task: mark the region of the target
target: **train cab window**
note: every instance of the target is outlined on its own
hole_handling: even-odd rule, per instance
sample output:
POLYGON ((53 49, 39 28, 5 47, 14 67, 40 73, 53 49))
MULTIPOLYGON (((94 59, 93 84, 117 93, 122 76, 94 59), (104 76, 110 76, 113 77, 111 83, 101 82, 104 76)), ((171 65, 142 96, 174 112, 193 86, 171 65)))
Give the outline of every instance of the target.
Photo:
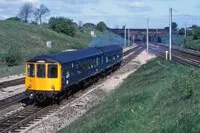
POLYGON ((37 64, 37 77, 40 78, 45 78, 45 64, 37 64))
POLYGON ((27 67, 28 73, 28 77, 34 77, 35 75, 35 70, 34 72, 35 68, 34 64, 28 64, 27 67))
POLYGON ((58 74, 58 72, 57 65, 51 64, 49 64, 48 67, 48 78, 57 78, 58 74))

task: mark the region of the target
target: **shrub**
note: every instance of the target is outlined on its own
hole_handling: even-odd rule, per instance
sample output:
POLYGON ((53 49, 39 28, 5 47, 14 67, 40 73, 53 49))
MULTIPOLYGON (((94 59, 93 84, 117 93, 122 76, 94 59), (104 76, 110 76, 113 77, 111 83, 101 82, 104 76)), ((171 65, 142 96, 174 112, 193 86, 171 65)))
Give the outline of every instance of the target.
POLYGON ((104 22, 100 22, 97 24, 97 28, 96 26, 97 30, 98 30, 102 32, 104 32, 107 28, 106 24, 104 22))
POLYGON ((200 28, 198 27, 199 28, 195 28, 194 31, 193 39, 196 40, 194 39, 199 39, 200 37, 200 28))
POLYGON ((198 38, 196 34, 194 34, 193 37, 194 40, 197 40, 198 38))
POLYGON ((185 35, 185 29, 183 28, 182 27, 179 31, 179 35, 185 35))
POLYGON ((11 18, 7 18, 6 20, 17 21, 22 21, 17 17, 9 17, 11 18))
POLYGON ((15 66, 20 64, 23 58, 22 57, 22 53, 20 47, 17 45, 11 45, 7 52, 7 54, 5 56, 5 60, 8 66, 15 66))
POLYGON ((49 24, 51 29, 59 33, 63 33, 69 36, 74 37, 75 33, 76 33, 76 29, 72 20, 67 18, 61 17, 52 17, 51 19, 50 17, 49 24))

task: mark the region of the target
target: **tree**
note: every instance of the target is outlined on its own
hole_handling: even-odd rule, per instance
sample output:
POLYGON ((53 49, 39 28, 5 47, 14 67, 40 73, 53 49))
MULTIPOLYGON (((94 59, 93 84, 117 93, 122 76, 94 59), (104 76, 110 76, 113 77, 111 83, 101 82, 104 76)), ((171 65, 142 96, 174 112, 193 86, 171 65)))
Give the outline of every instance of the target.
POLYGON ((169 27, 165 27, 164 29, 168 31, 169 31, 169 27))
POLYGON ((194 31, 193 39, 196 40, 196 39, 200 39, 200 28, 198 27, 199 28, 195 28, 194 31))
POLYGON ((81 28, 83 27, 83 22, 81 21, 78 22, 78 27, 81 28))
POLYGON ((193 27, 194 29, 199 27, 196 25, 192 25, 192 29, 193 27))
POLYGON ((107 28, 107 27, 105 23, 101 21, 101 23, 100 21, 97 25, 97 30, 102 31, 100 32, 104 32, 107 28))
POLYGON ((17 21, 21 21, 19 17, 18 19, 17 15, 16 17, 11 17, 6 19, 6 20, 17 21))
POLYGON ((179 35, 185 35, 185 29, 183 28, 182 27, 179 31, 179 35))
POLYGON ((62 17, 58 17, 54 18, 56 17, 51 17, 49 21, 50 28, 55 31, 59 33, 63 33, 72 37, 75 35, 76 31, 76 29, 72 20, 67 18, 62 17))
POLYGON ((177 30, 177 26, 178 26, 176 22, 172 22, 172 30, 176 31, 177 30))
POLYGON ((26 23, 28 22, 28 18, 31 17, 31 16, 33 12, 33 5, 30 3, 25 3, 21 8, 18 16, 19 16, 20 19, 26 23))
POLYGON ((42 19, 49 15, 50 14, 50 10, 43 4, 41 4, 39 8, 36 8, 34 13, 35 21, 38 22, 38 20, 41 25, 42 23, 42 19))

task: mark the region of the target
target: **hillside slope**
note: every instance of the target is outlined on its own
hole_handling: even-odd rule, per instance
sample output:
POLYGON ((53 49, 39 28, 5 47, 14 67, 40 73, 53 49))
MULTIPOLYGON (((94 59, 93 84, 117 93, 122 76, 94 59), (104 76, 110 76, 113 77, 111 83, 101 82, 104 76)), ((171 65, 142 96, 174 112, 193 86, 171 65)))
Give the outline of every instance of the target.
POLYGON ((81 30, 77 29, 76 35, 73 37, 71 37, 61 33, 58 33, 48 28, 48 25, 42 25, 42 26, 31 24, 26 24, 21 22, 15 21, 4 20, 0 20, 0 74, 1 72, 0 77, 16 74, 25 72, 24 71, 24 63, 27 59, 36 55, 60 52, 58 51, 69 49, 79 49, 88 47, 88 43, 95 39, 91 37, 90 32, 91 30, 95 31, 96 35, 98 36, 102 34, 102 33, 93 28, 82 28, 81 30), (20 54, 22 55, 23 61, 18 64, 20 64, 19 66, 7 67, 7 65, 5 61, 3 61, 7 55, 8 52, 11 47, 13 49, 12 52, 19 50, 21 51, 20 54), (52 43, 52 47, 51 49, 46 47, 46 43, 47 41, 51 41, 52 43))
POLYGON ((44 26, 40 27, 39 25, 27 24, 25 24, 21 22, 11 21, 0 21, 0 48, 1 46, 0 52, 1 54, 5 54, 8 49, 10 45, 16 45, 16 46, 21 48, 25 53, 26 54, 31 54, 36 52, 38 53, 43 52, 47 50, 46 43, 46 41, 51 41, 53 45, 53 48, 62 49, 67 49, 69 48, 78 49, 87 47, 88 44, 92 39, 88 32, 87 34, 83 33, 88 31, 83 30, 81 33, 78 29, 78 31, 75 37, 73 38, 64 34, 55 32, 49 28, 45 28, 48 26, 44 26))
POLYGON ((179 133, 200 132, 200 112, 199 114, 200 106, 200 102, 199 97, 200 93, 199 89, 200 85, 200 69, 186 66, 184 66, 178 63, 171 62, 155 59, 138 69, 137 71, 127 78, 123 85, 109 95, 98 105, 94 107, 78 120, 77 120, 67 127, 59 131, 59 133, 69 132, 72 133, 89 133, 93 132, 98 133, 102 133, 106 132, 113 133, 146 133, 150 132, 155 133, 159 132, 170 133, 179 133))

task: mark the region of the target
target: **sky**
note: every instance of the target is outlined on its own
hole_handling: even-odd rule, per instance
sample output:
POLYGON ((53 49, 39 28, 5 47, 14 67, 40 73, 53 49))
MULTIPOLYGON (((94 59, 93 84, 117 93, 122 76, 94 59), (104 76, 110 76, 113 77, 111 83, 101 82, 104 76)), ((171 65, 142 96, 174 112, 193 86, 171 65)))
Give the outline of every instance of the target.
POLYGON ((40 4, 44 4, 46 6, 50 9, 50 16, 46 17, 46 22, 52 16, 56 17, 61 16, 73 19, 74 22, 82 21, 84 23, 92 23, 96 24, 101 21, 105 22, 108 27, 113 28, 122 28, 123 25, 126 25, 127 28, 146 28, 147 22, 146 24, 147 17, 149 20, 149 28, 163 28, 169 25, 169 8, 173 8, 173 21, 178 24, 179 28, 187 26, 191 26, 193 24, 200 25, 200 4, 199 0, 0 0, 0 19, 5 19, 9 17, 17 16, 23 4, 28 2, 33 4, 35 7, 39 7, 40 4))

